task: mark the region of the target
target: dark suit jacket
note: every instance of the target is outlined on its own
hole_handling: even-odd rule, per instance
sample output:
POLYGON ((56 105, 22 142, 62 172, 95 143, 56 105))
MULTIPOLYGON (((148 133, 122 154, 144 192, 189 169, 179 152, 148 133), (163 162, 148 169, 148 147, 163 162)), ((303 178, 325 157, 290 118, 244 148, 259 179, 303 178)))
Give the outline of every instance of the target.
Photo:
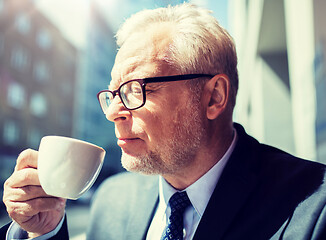
MULTIPOLYGON (((286 239, 298 240, 303 239, 326 240, 326 195, 325 166, 320 164, 299 159, 275 148, 260 143, 246 134, 243 128, 239 124, 234 124, 238 134, 238 142, 227 164, 215 189, 197 229, 194 238, 196 240, 222 239, 229 240, 239 239, 243 240, 286 239)), ((156 208, 158 199, 158 178, 153 176, 142 176, 137 174, 125 173, 113 177, 104 182, 96 194, 92 207, 88 235, 88 240, 138 240, 145 239, 148 228, 156 208)), ((67 232, 63 230, 59 239, 68 239, 63 237, 67 232)))

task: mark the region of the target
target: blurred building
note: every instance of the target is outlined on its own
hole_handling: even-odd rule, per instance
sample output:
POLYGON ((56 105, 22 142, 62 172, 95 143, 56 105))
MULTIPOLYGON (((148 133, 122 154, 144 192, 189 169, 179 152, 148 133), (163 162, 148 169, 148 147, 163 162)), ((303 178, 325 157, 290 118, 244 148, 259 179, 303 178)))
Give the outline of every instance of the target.
POLYGON ((321 0, 309 1, 285 0, 231 0, 229 7, 229 21, 230 31, 235 39, 238 53, 240 82, 235 119, 245 125, 248 131, 261 141, 278 147, 301 157, 326 162, 326 96, 325 51, 326 47, 325 42, 326 31, 324 26, 326 7, 325 1, 321 0))
POLYGON ((61 32, 35 7, 33 0, 0 0, 0 179, 5 179, 10 175, 17 156, 20 151, 28 147, 37 149, 42 136, 51 134, 67 136, 72 136, 74 117, 73 119, 76 77, 76 66, 77 50, 63 36, 61 32))
POLYGON ((78 95, 76 101, 78 101, 78 105, 76 109, 76 122, 74 134, 77 138, 88 141, 103 147, 107 151, 106 160, 103 167, 104 173, 108 175, 121 170, 121 165, 120 160, 121 152, 116 143, 114 124, 108 121, 101 109, 97 97, 97 93, 102 90, 108 88, 111 76, 110 74, 114 63, 117 48, 115 41, 114 34, 104 16, 100 11, 98 6, 94 1, 90 1, 86 31, 86 45, 83 51, 80 66, 81 64, 78 88, 78 95))
POLYGON ((85 140, 104 146, 112 143, 116 143, 113 124, 107 121, 104 114, 101 109, 96 96, 99 91, 108 88, 111 76, 110 73, 115 59, 116 47, 114 36, 114 34, 105 20, 103 16, 99 11, 97 5, 91 0, 89 10, 89 14, 86 29, 86 45, 83 51, 83 56, 79 88, 80 95, 77 101, 81 103, 77 115, 79 119, 78 125, 76 125, 76 135, 85 140))

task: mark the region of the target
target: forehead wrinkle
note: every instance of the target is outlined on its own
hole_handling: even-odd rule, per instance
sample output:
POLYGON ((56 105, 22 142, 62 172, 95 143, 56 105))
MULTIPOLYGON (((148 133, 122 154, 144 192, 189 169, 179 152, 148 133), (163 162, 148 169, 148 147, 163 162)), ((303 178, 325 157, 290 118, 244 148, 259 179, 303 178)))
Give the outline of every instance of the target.
POLYGON ((118 88, 121 84, 122 83, 131 79, 129 75, 133 72, 134 72, 137 67, 137 63, 139 58, 139 56, 133 56, 135 57, 130 57, 123 61, 117 62, 116 62, 111 74, 112 79, 108 87, 115 88, 113 87, 118 88))

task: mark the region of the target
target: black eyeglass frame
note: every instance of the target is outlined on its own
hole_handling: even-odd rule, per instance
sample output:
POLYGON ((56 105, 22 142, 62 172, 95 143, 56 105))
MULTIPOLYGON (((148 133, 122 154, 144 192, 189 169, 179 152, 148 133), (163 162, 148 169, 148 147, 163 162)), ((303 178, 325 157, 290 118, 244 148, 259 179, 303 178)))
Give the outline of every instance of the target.
POLYGON ((110 93, 111 93, 113 97, 111 101, 115 98, 116 95, 118 95, 122 103, 127 110, 135 110, 140 108, 144 106, 146 102, 146 91, 145 87, 147 83, 169 82, 176 81, 189 80, 202 77, 210 77, 210 78, 214 77, 214 75, 208 74, 187 74, 183 75, 163 76, 156 77, 152 77, 140 79, 133 79, 126 82, 120 85, 118 89, 113 91, 109 90, 103 90, 97 93, 97 98, 104 113, 105 113, 104 109, 103 108, 99 97, 101 93, 105 92, 110 93), (132 108, 127 107, 120 93, 122 87, 132 81, 136 81, 137 82, 141 85, 142 89, 143 97, 143 101, 141 105, 136 107, 132 108))

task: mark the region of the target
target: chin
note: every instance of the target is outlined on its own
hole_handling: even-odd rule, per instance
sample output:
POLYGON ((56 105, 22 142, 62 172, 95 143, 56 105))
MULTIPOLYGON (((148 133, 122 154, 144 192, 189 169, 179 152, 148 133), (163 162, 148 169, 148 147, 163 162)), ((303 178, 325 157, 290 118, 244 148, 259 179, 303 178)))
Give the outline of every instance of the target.
POLYGON ((138 156, 138 157, 130 155, 126 153, 122 152, 121 161, 122 165, 127 171, 132 172, 140 173, 146 175, 157 175, 161 173, 160 169, 154 166, 153 165, 153 161, 151 158, 144 156, 138 156))

